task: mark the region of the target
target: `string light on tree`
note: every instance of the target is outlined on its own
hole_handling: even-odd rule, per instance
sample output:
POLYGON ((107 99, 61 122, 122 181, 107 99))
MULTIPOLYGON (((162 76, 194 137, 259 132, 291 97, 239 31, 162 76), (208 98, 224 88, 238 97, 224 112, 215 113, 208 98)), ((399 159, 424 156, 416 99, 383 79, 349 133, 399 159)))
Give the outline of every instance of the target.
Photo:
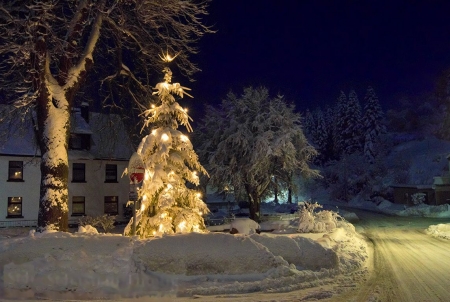
MULTIPOLYGON (((199 186, 199 173, 207 175, 206 171, 200 163, 191 143, 187 135, 178 130, 179 125, 185 126, 188 132, 192 132, 191 121, 186 109, 181 107, 176 100, 175 95, 181 98, 185 95, 192 97, 186 91, 191 89, 182 86, 178 83, 172 83, 172 73, 169 67, 163 68, 164 76, 164 81, 156 85, 154 95, 158 96, 158 103, 151 105, 143 114, 145 119, 142 131, 149 128, 149 134, 142 139, 137 151, 144 163, 145 175, 139 194, 141 198, 141 207, 136 216, 136 234, 142 238, 164 234, 194 232, 201 232, 205 230, 203 215, 210 212, 202 199, 201 193, 186 186, 187 182, 199 186)), ((167 53, 160 56, 163 61, 168 63, 177 57, 179 53, 172 57, 167 53)), ((125 229, 125 235, 130 235, 132 220, 125 229)))

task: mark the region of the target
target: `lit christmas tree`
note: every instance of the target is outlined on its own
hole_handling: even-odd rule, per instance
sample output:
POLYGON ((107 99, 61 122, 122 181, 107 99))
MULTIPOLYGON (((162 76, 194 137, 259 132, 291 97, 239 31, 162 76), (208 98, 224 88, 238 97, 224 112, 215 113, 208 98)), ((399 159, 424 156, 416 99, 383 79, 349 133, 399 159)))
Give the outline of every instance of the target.
MULTIPOLYGON (((209 211, 202 199, 201 193, 188 187, 188 183, 199 185, 199 173, 208 174, 199 162, 198 158, 188 137, 177 129, 180 124, 185 126, 188 132, 192 132, 192 128, 189 122, 190 118, 186 110, 182 108, 175 99, 174 95, 181 97, 185 95, 191 96, 185 91, 190 89, 182 86, 178 83, 171 83, 172 71, 167 67, 163 69, 164 74, 164 81, 156 85, 154 94, 158 95, 159 103, 144 112, 145 119, 144 127, 153 127, 150 133, 142 139, 137 151, 144 163, 145 175, 142 186, 139 191, 141 206, 136 215, 136 234, 143 238, 156 235, 176 233, 199 232, 205 230, 203 215, 209 211)), ((132 219, 125 229, 125 235, 131 235, 132 219)), ((167 62, 173 60, 168 56, 162 58, 167 62)))

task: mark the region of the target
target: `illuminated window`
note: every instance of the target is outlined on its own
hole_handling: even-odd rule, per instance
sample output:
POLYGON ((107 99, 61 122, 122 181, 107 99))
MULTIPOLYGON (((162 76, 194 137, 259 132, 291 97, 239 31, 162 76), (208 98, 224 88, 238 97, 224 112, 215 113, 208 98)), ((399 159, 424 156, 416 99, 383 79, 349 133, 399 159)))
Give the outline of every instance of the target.
POLYGON ((105 171, 105 182, 109 182, 109 183, 113 182, 117 182, 117 165, 113 164, 106 164, 105 171))
POLYGON ((23 181, 23 161, 9 161, 9 168, 8 181, 23 181))
POLYGON ((73 169, 72 182, 85 182, 85 164, 83 163, 73 163, 73 169))
POLYGON ((85 197, 83 196, 73 196, 72 199, 72 216, 80 216, 85 215, 85 197))
POLYGON ((23 218, 22 213, 22 197, 8 197, 8 203, 7 214, 7 218, 23 218))
POLYGON ((118 213, 118 196, 105 196, 104 199, 104 213, 106 214, 113 215, 117 215, 118 213))

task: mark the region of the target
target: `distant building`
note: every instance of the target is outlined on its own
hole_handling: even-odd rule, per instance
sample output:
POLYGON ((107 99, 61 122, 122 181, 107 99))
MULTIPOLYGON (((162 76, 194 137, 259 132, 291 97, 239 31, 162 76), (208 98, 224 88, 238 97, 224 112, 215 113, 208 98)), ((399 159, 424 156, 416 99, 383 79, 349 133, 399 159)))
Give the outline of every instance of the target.
MULTIPOLYGON (((105 214, 118 215, 116 220, 121 221, 127 220, 125 206, 128 200, 129 188, 129 178, 121 176, 133 151, 132 143, 119 116, 89 112, 87 104, 79 108, 75 108, 72 113, 69 146, 69 224, 75 224, 82 215, 95 216, 105 214)), ((0 132, 4 135, 0 139, 0 173, 4 178, 0 180, 0 227, 17 226, 33 226, 37 225, 40 185, 40 153, 36 142, 32 118, 32 113, 24 117, 24 122, 21 126, 15 120, 0 123, 0 132)), ((2 106, 3 111, 8 110, 6 106, 2 106)))
MULTIPOLYGON (((410 206, 415 204, 413 198, 414 194, 423 194, 424 198, 423 203, 431 205, 435 205, 450 204, 450 171, 445 174, 447 175, 434 177, 434 181, 433 185, 422 185, 400 184, 391 186, 394 190, 394 203, 400 204, 404 204, 410 206)), ((450 167, 450 155, 448 155, 447 159, 449 162, 449 169, 450 167)))

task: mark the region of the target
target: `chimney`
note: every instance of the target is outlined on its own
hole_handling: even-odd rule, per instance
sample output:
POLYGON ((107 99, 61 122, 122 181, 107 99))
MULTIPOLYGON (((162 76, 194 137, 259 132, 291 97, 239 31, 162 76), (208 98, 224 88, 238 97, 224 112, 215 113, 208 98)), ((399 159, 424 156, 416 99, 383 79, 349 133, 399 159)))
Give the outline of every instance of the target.
POLYGON ((81 116, 88 124, 89 122, 89 104, 86 102, 82 102, 80 108, 81 106, 81 116))

